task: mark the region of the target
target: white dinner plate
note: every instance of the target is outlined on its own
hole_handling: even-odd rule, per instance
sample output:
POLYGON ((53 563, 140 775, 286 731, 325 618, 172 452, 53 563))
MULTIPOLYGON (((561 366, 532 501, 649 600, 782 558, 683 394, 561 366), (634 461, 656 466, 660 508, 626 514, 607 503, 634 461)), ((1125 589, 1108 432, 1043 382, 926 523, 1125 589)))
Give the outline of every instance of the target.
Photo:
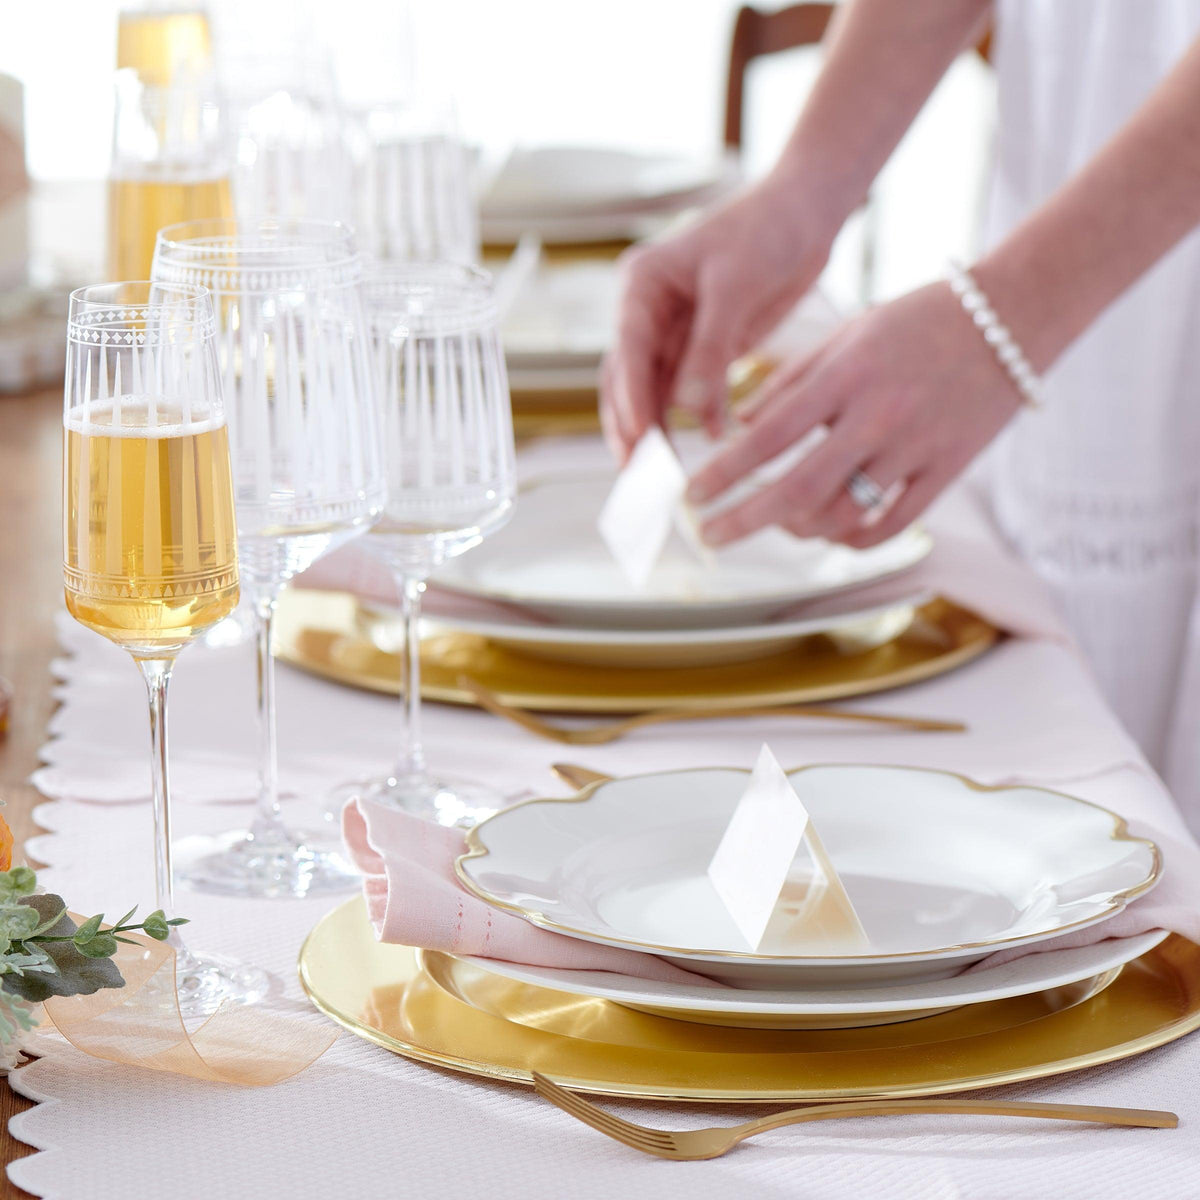
POLYGON ((818 539, 799 539, 778 528, 769 528, 716 552, 716 566, 705 564, 676 536, 669 543, 644 589, 634 590, 599 535, 596 520, 614 480, 608 473, 585 473, 538 478, 522 485, 512 522, 471 552, 446 564, 436 575, 436 583, 452 590, 519 605, 564 623, 626 629, 701 627, 751 624, 779 613, 793 604, 883 578, 911 568, 932 550, 929 533, 915 526, 871 549, 859 551, 818 539))
POLYGON ((646 980, 610 972, 536 966, 470 956, 463 959, 482 970, 516 981, 571 994, 611 1001, 640 1011, 698 1023, 740 1027, 792 1029, 857 1027, 911 1020, 960 1007, 1040 992, 1092 979, 1108 981, 1110 973, 1152 949, 1168 936, 1165 930, 1153 930, 1134 937, 1103 940, 1090 945, 1029 954, 995 966, 987 966, 947 979, 880 985, 869 988, 799 987, 786 991, 646 980))
POLYGON ((736 158, 701 158, 639 152, 616 148, 579 146, 550 146, 516 149, 497 172, 480 204, 484 217, 505 216, 588 214, 616 209, 641 210, 686 203, 718 187, 737 171, 736 158))
POLYGON ((869 952, 798 940, 777 953, 749 948, 707 877, 707 867, 750 777, 748 769, 706 768, 627 777, 594 784, 574 797, 528 801, 502 811, 467 832, 468 852, 457 860, 458 876, 473 893, 534 923, 580 939, 651 953, 732 985, 772 988, 944 978, 1000 949, 1031 944, 1103 921, 1158 882, 1162 860, 1154 843, 1129 836, 1123 821, 1105 808, 1035 786, 986 787, 954 773, 885 766, 813 765, 789 772, 871 941, 869 952))
MULTIPOLYGON (((812 635, 826 634, 847 654, 861 653, 899 637, 912 623, 916 608, 932 599, 930 593, 916 593, 901 602, 826 616, 727 627, 636 630, 595 629, 561 624, 538 625, 525 621, 430 615, 429 625, 487 638, 491 642, 526 655, 589 666, 660 668, 709 666, 742 661, 776 653, 812 635)), ((381 649, 399 653, 400 626, 394 610, 375 608, 382 620, 369 634, 381 649)))
POLYGON ((707 204, 731 190, 741 176, 736 156, 694 158, 675 155, 649 154, 605 147, 561 146, 517 150, 504 162, 481 200, 481 228, 485 243, 515 242, 523 233, 534 232, 547 244, 640 239, 657 232, 679 212, 707 204))

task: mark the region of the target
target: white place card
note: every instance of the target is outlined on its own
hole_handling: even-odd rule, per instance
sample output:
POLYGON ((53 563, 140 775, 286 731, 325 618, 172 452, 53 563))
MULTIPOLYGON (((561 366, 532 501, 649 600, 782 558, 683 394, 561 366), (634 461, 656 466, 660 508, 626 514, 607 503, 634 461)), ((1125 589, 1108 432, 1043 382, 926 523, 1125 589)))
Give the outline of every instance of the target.
POLYGON ((639 591, 645 588, 674 527, 685 542, 705 565, 713 563, 711 551, 703 545, 694 516, 682 500, 688 483, 686 471, 661 428, 654 426, 643 435, 616 481, 599 515, 598 526, 602 538, 630 583, 639 591))
POLYGON ((869 943, 865 930, 797 792, 770 749, 764 743, 748 785, 737 806, 708 869, 708 878, 751 950, 778 953, 864 949, 869 943))

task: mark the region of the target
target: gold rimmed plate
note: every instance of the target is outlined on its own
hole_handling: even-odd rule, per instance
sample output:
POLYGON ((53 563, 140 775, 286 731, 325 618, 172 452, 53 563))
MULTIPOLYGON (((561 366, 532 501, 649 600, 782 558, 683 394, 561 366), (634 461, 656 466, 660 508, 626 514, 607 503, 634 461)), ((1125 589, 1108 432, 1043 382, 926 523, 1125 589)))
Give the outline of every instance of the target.
MULTIPOLYGON (((789 989, 835 984, 846 987, 948 977, 998 950, 1034 944, 1106 920, 1155 886, 1161 875, 1161 855, 1155 843, 1131 835, 1119 815, 1075 796, 1027 785, 984 785, 953 772, 879 764, 809 764, 787 772, 848 892, 869 941, 866 947, 820 933, 801 933, 784 922, 757 947, 749 946, 708 876, 710 864, 750 779, 748 769, 728 767, 689 768, 597 781, 572 796, 526 800, 502 810, 466 831, 467 852, 455 861, 460 883, 490 905, 509 910, 531 923, 578 939, 649 954, 737 987, 789 989)), ((793 904, 784 893, 781 916, 793 904)))
MULTIPOLYGON (((767 705, 823 702, 892 689, 943 674, 979 657, 1000 638, 999 630, 978 616, 939 598, 919 608, 916 617, 900 637, 862 652, 847 654, 827 635, 814 635, 775 654, 744 662, 647 670, 625 667, 587 666, 520 654, 478 636, 449 632, 427 637, 422 644, 422 695, 428 699, 473 705, 474 697, 458 685, 459 675, 470 676, 510 705, 545 711, 592 713, 652 711, 667 708, 704 708, 719 704, 767 705)), ((383 693, 398 694, 401 676, 399 655, 381 648, 369 635, 357 599, 346 594, 293 590, 282 595, 276 625, 276 652, 282 660, 336 682, 383 693)))
POLYGON ((916 1020, 862 1029, 802 1030, 717 1029, 624 1009, 607 1001, 566 995, 491 975, 491 983, 460 974, 451 982, 434 955, 432 973, 412 948, 377 944, 360 898, 337 907, 314 928, 300 954, 300 979, 316 1006, 352 1032, 400 1055, 473 1075, 528 1084, 534 1069, 579 1090, 621 1096, 699 1102, 770 1102, 927 1095, 1017 1082, 1073 1071, 1135 1055, 1183 1036, 1200 1026, 1200 947, 1175 935, 1128 966, 1101 992, 1090 981, 916 1020))

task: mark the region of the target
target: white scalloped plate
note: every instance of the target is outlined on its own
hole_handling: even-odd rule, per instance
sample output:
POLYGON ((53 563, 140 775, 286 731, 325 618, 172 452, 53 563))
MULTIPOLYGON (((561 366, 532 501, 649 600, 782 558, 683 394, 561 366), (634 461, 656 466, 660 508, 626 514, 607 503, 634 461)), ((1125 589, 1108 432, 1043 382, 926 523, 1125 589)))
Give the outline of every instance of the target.
POLYGON ((456 864, 462 883, 484 899, 544 927, 582 939, 654 954, 737 987, 780 988, 944 978, 1000 949, 1029 945, 1105 920, 1157 883, 1162 859, 1155 844, 1129 836, 1123 820, 1106 809, 1064 794, 1033 787, 987 787, 949 772, 885 766, 814 765, 789 772, 871 939, 871 953, 838 953, 827 945, 798 943, 786 953, 757 953, 747 946, 708 880, 706 869, 750 775, 746 769, 706 768, 628 777, 594 784, 570 798, 528 801, 497 813, 467 833, 468 851, 456 864))

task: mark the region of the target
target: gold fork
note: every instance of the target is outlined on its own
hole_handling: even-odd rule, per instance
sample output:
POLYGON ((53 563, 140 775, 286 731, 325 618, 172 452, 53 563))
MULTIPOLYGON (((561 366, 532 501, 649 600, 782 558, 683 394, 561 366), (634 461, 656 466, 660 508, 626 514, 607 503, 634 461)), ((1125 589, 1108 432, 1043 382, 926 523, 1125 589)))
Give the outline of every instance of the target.
POLYGON ((644 1126, 619 1118, 534 1071, 533 1080, 537 1093, 570 1115, 615 1140, 649 1155, 676 1160, 699 1160, 719 1157, 747 1138, 783 1126, 847 1117, 912 1114, 948 1114, 1012 1116, 1151 1128, 1177 1128, 1179 1118, 1172 1112, 1072 1104, 1011 1102, 999 1103, 975 1100, 935 1099, 848 1101, 814 1105, 773 1114, 734 1126, 675 1131, 644 1126))
POLYGON ((856 712, 833 708, 792 705, 746 707, 730 706, 688 709, 665 709, 612 720, 605 720, 582 727, 567 728, 546 720, 526 710, 509 705, 487 688, 468 676, 459 675, 458 686, 472 695, 480 707, 542 737, 565 744, 594 746, 613 742, 634 729, 659 723, 712 718, 794 716, 866 723, 903 730, 929 732, 963 732, 967 728, 962 722, 928 718, 856 712))

